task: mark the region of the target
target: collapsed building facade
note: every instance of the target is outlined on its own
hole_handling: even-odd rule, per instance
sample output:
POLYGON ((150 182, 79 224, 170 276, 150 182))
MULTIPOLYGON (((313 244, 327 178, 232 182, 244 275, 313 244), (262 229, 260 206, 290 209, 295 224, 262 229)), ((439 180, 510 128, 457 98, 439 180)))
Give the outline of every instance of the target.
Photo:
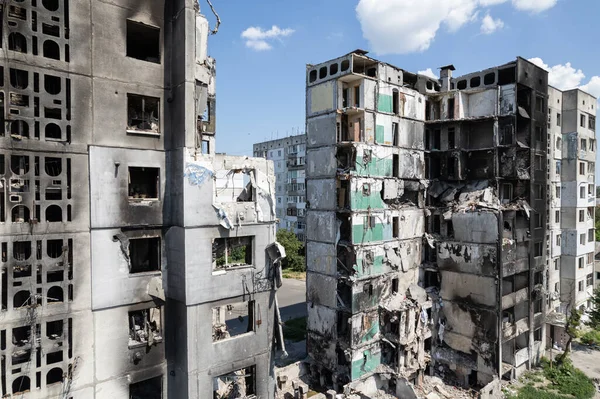
POLYGON ((0 74, 2 117, 0 136, 0 229, 2 250, 0 348, 0 390, 2 397, 37 398, 125 398, 272 397, 271 359, 274 304, 274 264, 281 256, 275 242, 274 174, 272 161, 215 154, 215 61, 206 54, 210 28, 196 1, 129 0, 111 1, 25 0, 1 4, 2 26, 0 74))
MULTIPOLYGON (((548 72, 521 58, 508 64, 456 78, 452 77, 453 65, 441 68, 440 80, 413 74, 366 56, 366 52, 358 50, 340 58, 307 67, 307 256, 308 348, 313 376, 323 385, 339 390, 373 375, 390 393, 405 394, 405 381, 418 384, 424 374, 439 374, 456 385, 487 390, 501 377, 512 378, 538 362, 546 347, 546 314, 550 302, 548 264, 551 258, 549 231, 549 169, 550 141, 548 72)), ((577 127, 563 124, 562 136, 577 127)), ((563 282, 567 272, 561 268, 559 279, 563 282)))

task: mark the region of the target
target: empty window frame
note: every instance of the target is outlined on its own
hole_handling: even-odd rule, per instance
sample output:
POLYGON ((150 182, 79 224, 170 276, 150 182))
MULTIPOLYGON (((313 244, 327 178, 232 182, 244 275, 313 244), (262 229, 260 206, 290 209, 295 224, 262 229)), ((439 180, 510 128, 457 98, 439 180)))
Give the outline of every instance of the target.
MULTIPOLYGON (((255 173, 254 169, 240 169, 238 170, 225 170, 216 172, 215 176, 216 180, 215 185, 215 201, 219 203, 240 202, 253 202, 255 199, 255 190, 253 184, 255 173)), ((297 179, 298 171, 288 171, 288 183, 292 183, 292 180, 297 179)))
POLYGON ((581 151, 587 151, 587 140, 585 139, 581 139, 580 142, 580 147, 581 151))
POLYGON ((583 210, 579 210, 579 222, 585 222, 585 211, 583 210))
POLYGON ((578 257, 578 267, 579 269, 583 269, 585 265, 585 262, 584 257, 580 257, 579 259, 578 257))
POLYGON ((129 57, 149 62, 160 63, 161 56, 160 51, 160 29, 156 27, 151 26, 141 23, 127 20, 127 32, 126 55, 129 57))
POLYGON ((595 237, 595 230, 593 228, 588 230, 588 242, 593 242, 595 237))
POLYGON ((578 282, 578 291, 580 292, 584 291, 584 282, 583 280, 578 282))
POLYGON ((585 129, 586 125, 586 116, 584 114, 580 114, 580 127, 584 127, 585 129))
POLYGON ((212 397, 217 398, 227 398, 231 397, 240 398, 255 398, 256 392, 256 367, 253 366, 248 367, 215 377, 213 381, 213 393, 212 397))
POLYGON ((158 376, 152 378, 137 382, 129 385, 129 399, 161 399, 162 397, 163 386, 162 382, 163 376, 158 376))
POLYGON ((513 185, 510 183, 502 183, 501 188, 501 199, 503 203, 506 203, 511 201, 512 200, 513 192, 513 185))
POLYGON ((595 131, 596 122, 595 121, 596 117, 591 115, 590 115, 588 119, 588 128, 594 131, 595 131))
POLYGON ((128 170, 129 174, 128 191, 128 196, 130 200, 138 200, 149 199, 158 200, 159 196, 160 172, 160 168, 136 167, 129 167, 128 170))
POLYGON ((160 237, 152 237, 148 238, 135 238, 129 240, 130 272, 131 273, 139 273, 157 271, 161 270, 161 241, 160 237))
POLYGON ((161 312, 160 308, 151 308, 134 311, 130 311, 128 314, 129 324, 129 348, 145 345, 150 346, 162 342, 161 327, 161 312))
POLYGON ((543 243, 541 242, 536 242, 534 245, 534 255, 535 257, 539 257, 543 255, 543 243))
POLYGON ((213 325, 212 334, 213 342, 219 341, 240 335, 255 331, 256 324, 255 313, 255 301, 246 301, 223 305, 213 308, 213 325))
POLYGON ((582 199, 586 198, 586 190, 585 186, 581 186, 580 189, 580 194, 579 192, 580 199, 582 199))
POLYGON ((254 236, 246 236, 245 237, 217 238, 213 240, 212 248, 213 264, 213 270, 225 270, 238 267, 245 267, 253 265, 253 246, 254 236))
POLYGON ((132 132, 139 132, 160 133, 160 98, 145 96, 134 94, 127 94, 128 105, 128 112, 127 131, 132 132))

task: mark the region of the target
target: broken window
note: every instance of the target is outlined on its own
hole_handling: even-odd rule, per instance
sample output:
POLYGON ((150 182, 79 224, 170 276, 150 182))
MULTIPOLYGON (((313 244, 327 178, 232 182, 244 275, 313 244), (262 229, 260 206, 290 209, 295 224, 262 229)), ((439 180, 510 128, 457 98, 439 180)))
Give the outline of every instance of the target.
POLYGON ((49 288, 47 294, 47 303, 62 303, 64 300, 64 293, 62 288, 58 286, 54 286, 54 287, 49 288))
POLYGON ((64 375, 62 369, 60 368, 52 368, 46 375, 46 385, 49 385, 57 383, 61 383, 63 380, 64 375))
POLYGON ((33 301, 31 297, 30 291, 26 291, 22 290, 24 291, 19 291, 14 295, 13 300, 13 306, 14 308, 18 308, 26 306, 33 305, 33 301))
POLYGON ((15 394, 22 394, 29 391, 30 389, 30 381, 29 377, 25 376, 21 376, 14 379, 12 383, 12 393, 15 394))
POLYGON ((61 207, 57 205, 51 205, 46 208, 46 213, 45 218, 46 222, 62 222, 63 220, 63 215, 61 207))
POLYGON ((16 32, 11 32, 8 37, 8 42, 9 50, 15 51, 23 53, 27 53, 27 40, 23 34, 16 32))
POLYGON ((583 114, 581 114, 580 117, 580 126, 585 128, 586 126, 586 116, 583 114))
POLYGON ((544 163, 543 156, 537 155, 535 157, 535 164, 536 170, 544 170, 544 163))
POLYGON ((595 121, 595 116, 590 115, 588 121, 588 128, 594 131, 595 131, 596 122, 595 121))
POLYGON ((159 168, 137 167, 128 167, 129 175, 128 195, 130 200, 135 199, 151 199, 158 200, 159 196, 159 182, 160 170, 159 168))
POLYGON ((455 115, 455 101, 454 97, 448 99, 447 106, 448 107, 447 109, 448 119, 454 119, 455 115))
POLYGON ((431 143, 431 149, 434 150, 439 150, 441 147, 441 130, 439 129, 434 129, 433 132, 431 143))
POLYGON ((253 241, 254 237, 250 236, 246 236, 244 237, 233 237, 217 238, 213 240, 212 248, 213 264, 213 270, 224 270, 236 267, 242 267, 251 266, 253 262, 253 241))
POLYGON ((432 218, 433 218, 432 225, 432 232, 435 234, 440 234, 441 232, 441 220, 440 215, 433 215, 432 218))
POLYGON ((534 245, 534 255, 535 257, 539 257, 543 255, 543 243, 541 242, 536 242, 534 245))
POLYGON ((585 211, 583 210, 579 210, 579 222, 584 222, 585 220, 585 211))
POLYGON ((400 114, 399 113, 399 91, 395 89, 394 88, 392 95, 393 109, 393 113, 396 115, 400 114))
POLYGON ((512 145, 514 140, 513 131, 513 126, 511 125, 504 125, 501 131, 500 145, 512 145))
POLYGON ((55 41, 51 40, 45 40, 43 44, 43 57, 56 60, 60 60, 60 50, 59 46, 55 41))
POLYGON ((13 256, 15 260, 20 261, 24 261, 28 259, 31 255, 32 251, 31 246, 31 241, 14 241, 13 244, 13 256))
MULTIPOLYGON (((22 223, 29 222, 30 220, 30 213, 29 208, 23 205, 18 205, 14 207, 13 206, 11 213, 11 218, 13 223, 22 223)), ((12 195, 11 198, 13 197, 12 195)), ((13 196, 16 197, 18 196, 13 196)))
POLYGON ((512 200, 513 192, 513 185, 510 183, 502 183, 501 190, 501 199, 503 203, 506 203, 511 201, 512 200))
POLYGON ((233 303, 213 308, 213 318, 212 322, 213 328, 212 332, 213 342, 218 341, 254 331, 256 325, 260 325, 261 319, 256 320, 255 315, 255 301, 247 301, 243 302, 233 303))
POLYGON ((127 94, 128 104, 128 114, 127 131, 134 132, 142 131, 143 132, 160 133, 160 99, 155 97, 151 97, 133 94, 127 94))
POLYGON ((162 385, 162 376, 155 377, 138 382, 130 384, 129 387, 129 399, 161 399, 163 390, 162 385))
POLYGON ((256 366, 252 366, 241 369, 222 375, 215 377, 213 381, 213 398, 218 399, 241 398, 254 398, 256 394, 256 366))
POLYGON ((29 162, 29 156, 19 155, 11 155, 11 171, 15 174, 20 175, 24 175, 28 173, 30 165, 29 162))
POLYGON ((397 122, 393 122, 392 125, 392 142, 394 146, 399 146, 399 125, 397 122))
POLYGON ((561 114, 559 113, 557 113, 556 119, 556 123, 560 128, 561 124, 561 114))
MULTIPOLYGON (((215 201, 223 203, 226 202, 253 202, 255 197, 255 192, 253 184, 254 180, 254 170, 246 169, 238 169, 236 170, 230 170, 220 171, 216 173, 215 196, 215 201)), ((288 171, 288 179, 295 180, 297 177, 298 171, 288 171)))
POLYGON ((587 140, 585 139, 581 139, 580 143, 580 147, 581 151, 587 151, 587 140))
POLYGON ((558 159, 555 163, 555 173, 556 175, 560 175, 561 173, 561 161, 559 160, 558 159))
POLYGON ((29 80, 29 75, 28 71, 17 69, 10 68, 9 72, 11 86, 16 89, 23 90, 27 89, 29 80))
POLYGON ((536 111, 539 112, 544 112, 544 98, 541 96, 536 96, 536 111))
POLYGON ((129 240, 130 272, 131 273, 137 273, 155 271, 159 271, 161 268, 161 241, 160 237, 152 237, 150 238, 138 238, 129 240))
POLYGON ((12 344, 19 347, 26 345, 30 342, 31 336, 31 326, 22 326, 24 327, 12 328, 12 344))
POLYGON ((129 324, 129 348, 146 345, 150 346, 162 342, 161 329, 161 313, 160 308, 151 308, 128 312, 129 324))
POLYGON ((160 63, 161 54, 160 53, 160 29, 156 27, 151 26, 141 23, 127 20, 127 32, 126 55, 129 57, 149 62, 160 63))
POLYGON ((62 337, 63 333, 63 321, 61 320, 57 320, 57 321, 46 322, 46 337, 52 340, 62 337))
POLYGON ((360 108, 360 85, 354 87, 354 107, 359 108, 360 108))

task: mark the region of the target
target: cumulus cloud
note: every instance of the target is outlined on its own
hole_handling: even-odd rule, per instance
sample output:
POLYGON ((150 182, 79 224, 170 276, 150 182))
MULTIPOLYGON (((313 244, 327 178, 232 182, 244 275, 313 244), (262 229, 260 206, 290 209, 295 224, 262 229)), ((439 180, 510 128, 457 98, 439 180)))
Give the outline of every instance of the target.
POLYGON ((541 58, 536 57, 528 60, 549 72, 549 84, 561 90, 572 89, 580 86, 582 81, 586 77, 582 70, 573 68, 569 61, 565 65, 561 64, 550 66, 544 62, 541 58))
POLYGON ((241 37, 245 40, 246 47, 259 51, 271 50, 272 46, 269 41, 277 40, 281 40, 281 38, 289 36, 294 33, 294 30, 288 28, 282 29, 275 25, 274 25, 268 30, 264 30, 260 27, 249 27, 241 33, 241 37))
MULTIPOLYGON (((372 50, 377 54, 404 54, 414 52, 421 52, 428 49, 442 26, 450 32, 455 32, 468 23, 479 19, 479 13, 482 7, 496 6, 509 0, 363 0, 359 0, 356 10, 357 17, 361 25, 363 35, 369 42, 372 50)), ((538 12, 551 8, 557 0, 511 0, 513 7, 523 11, 538 12)), ((504 24, 500 19, 492 20, 496 29, 500 28, 497 24, 504 24)))
POLYGON ((588 83, 582 86, 581 85, 581 89, 591 94, 600 100, 600 76, 593 76, 588 83))
POLYGON ((528 60, 549 72, 549 84, 561 90, 566 90, 575 88, 579 88, 582 90, 591 94, 600 100, 600 76, 592 76, 590 80, 585 84, 581 85, 586 76, 581 69, 576 69, 569 63, 550 66, 544 62, 541 58, 537 57, 528 60))
POLYGON ((538 13, 546 10, 551 8, 557 4, 557 0, 512 0, 512 3, 515 8, 522 11, 526 11, 534 13, 538 13))
POLYGON ((417 74, 426 76, 434 79, 438 79, 439 77, 435 74, 431 68, 427 68, 426 70, 421 70, 417 72, 417 74))
POLYGON ((481 33, 488 35, 494 33, 496 30, 501 29, 504 27, 504 22, 500 19, 495 19, 490 16, 490 14, 486 14, 486 15, 482 20, 481 26, 480 29, 481 33))

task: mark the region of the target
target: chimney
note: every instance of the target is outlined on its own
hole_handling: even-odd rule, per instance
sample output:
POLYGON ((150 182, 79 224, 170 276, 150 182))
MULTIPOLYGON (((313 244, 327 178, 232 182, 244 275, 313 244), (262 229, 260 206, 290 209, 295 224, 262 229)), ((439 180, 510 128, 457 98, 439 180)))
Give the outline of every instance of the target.
POLYGON ((450 82, 452 78, 452 73, 455 69, 454 65, 450 64, 450 65, 443 66, 439 68, 440 70, 441 91, 446 91, 450 90, 450 82))

